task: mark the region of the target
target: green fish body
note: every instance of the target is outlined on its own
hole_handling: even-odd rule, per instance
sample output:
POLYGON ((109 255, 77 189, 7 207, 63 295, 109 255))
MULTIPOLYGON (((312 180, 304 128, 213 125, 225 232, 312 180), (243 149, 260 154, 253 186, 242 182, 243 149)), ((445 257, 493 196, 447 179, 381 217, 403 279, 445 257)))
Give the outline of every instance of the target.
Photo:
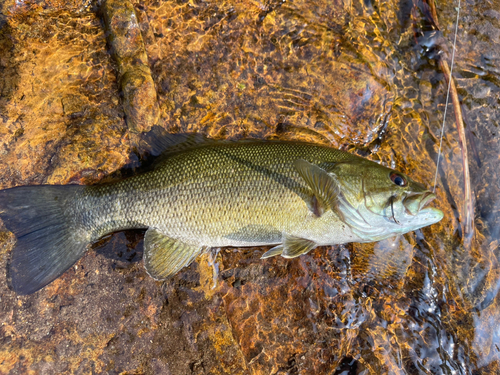
POLYGON ((356 242, 373 242, 438 222, 443 216, 440 210, 423 207, 435 197, 421 185, 402 174, 365 159, 331 148, 303 143, 247 141, 212 143, 166 154, 152 171, 113 183, 91 186, 37 186, 13 188, 0 191, 0 217, 17 238, 11 261, 12 288, 21 295, 31 293, 50 283, 78 260, 90 244, 106 234, 125 229, 146 228, 144 261, 148 274, 157 279, 167 278, 186 266, 206 248, 232 246, 236 247, 274 245, 262 258, 278 255, 290 258, 304 254, 318 246, 356 242))

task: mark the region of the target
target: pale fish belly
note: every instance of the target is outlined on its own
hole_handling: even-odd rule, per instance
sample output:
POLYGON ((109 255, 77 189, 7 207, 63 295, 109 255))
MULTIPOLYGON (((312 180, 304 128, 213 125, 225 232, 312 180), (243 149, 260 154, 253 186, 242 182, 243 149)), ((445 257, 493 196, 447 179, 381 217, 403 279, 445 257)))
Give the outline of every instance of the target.
MULTIPOLYGON (((155 223, 150 225, 156 227, 169 236, 194 245, 209 247, 221 247, 230 246, 234 247, 265 246, 278 244, 283 242, 284 237, 291 236, 308 239, 320 245, 331 245, 357 241, 360 240, 345 223, 332 211, 328 211, 318 218, 314 215, 303 201, 294 199, 287 205, 285 201, 281 206, 263 211, 248 207, 230 212, 221 217, 213 218, 211 213, 199 212, 200 218, 193 220, 188 220, 184 217, 170 217, 167 222, 155 223)), ((220 212, 215 207, 212 212, 220 212)))

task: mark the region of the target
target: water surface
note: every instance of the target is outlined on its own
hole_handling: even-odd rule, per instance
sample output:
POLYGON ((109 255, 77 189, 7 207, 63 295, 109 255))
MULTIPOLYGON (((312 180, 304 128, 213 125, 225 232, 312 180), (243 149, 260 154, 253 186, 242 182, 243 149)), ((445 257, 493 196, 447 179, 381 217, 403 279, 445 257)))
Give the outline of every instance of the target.
MULTIPOLYGON (((141 265, 142 232, 125 232, 102 239, 71 270, 41 291, 21 298, 8 289, 6 272, 0 273, 0 373, 299 374, 493 374, 499 373, 500 332, 499 283, 499 113, 500 14, 496 2, 469 1, 461 6, 454 73, 466 120, 472 187, 475 200, 475 236, 469 248, 462 239, 463 203, 462 158, 452 108, 448 107, 435 205, 446 213, 441 223, 390 241, 322 248, 296 259, 259 259, 266 248, 222 249, 214 258, 218 268, 215 280, 208 253, 164 284, 149 278, 141 265)), ((422 12, 406 1, 237 1, 141 1, 134 4, 157 92, 161 126, 172 132, 199 132, 215 138, 291 139, 332 145, 393 167, 428 185, 433 184, 447 88, 438 64, 419 45, 429 29, 422 12)), ((0 7, 0 188, 31 184, 96 183, 128 164, 136 164, 142 150, 139 136, 129 132, 122 107, 115 60, 111 56, 96 2, 6 1, 0 7)), ((448 1, 438 5, 439 22, 448 54, 452 47, 456 4, 448 1)), ((0 227, 0 266, 4 271, 15 239, 4 227, 0 227)))

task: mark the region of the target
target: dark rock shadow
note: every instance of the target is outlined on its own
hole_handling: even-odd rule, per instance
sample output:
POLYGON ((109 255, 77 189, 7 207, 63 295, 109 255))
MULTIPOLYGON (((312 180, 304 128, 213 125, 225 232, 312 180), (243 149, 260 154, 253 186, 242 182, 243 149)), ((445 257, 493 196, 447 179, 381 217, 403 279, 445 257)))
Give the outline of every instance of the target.
POLYGON ((125 268, 129 265, 141 261, 143 256, 143 248, 144 230, 130 230, 113 233, 102 238, 92 245, 92 249, 97 253, 109 259, 113 260, 113 268, 125 268))
MULTIPOLYGON (((20 81, 20 76, 18 72, 18 67, 19 63, 15 61, 14 50, 14 40, 12 27, 8 24, 6 15, 2 13, 1 4, 0 6, 0 55, 3 57, 0 60, 0 123, 8 119, 4 117, 6 113, 5 108, 7 103, 12 97, 20 81)), ((21 134, 16 134, 16 137, 23 135, 21 134)))

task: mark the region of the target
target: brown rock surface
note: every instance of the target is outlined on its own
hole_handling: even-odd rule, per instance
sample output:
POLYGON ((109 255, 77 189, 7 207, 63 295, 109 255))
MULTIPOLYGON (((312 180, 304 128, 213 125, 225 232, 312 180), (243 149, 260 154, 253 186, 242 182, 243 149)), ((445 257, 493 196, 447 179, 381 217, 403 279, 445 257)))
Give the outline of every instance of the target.
MULTIPOLYGON (((447 123, 436 205, 446 212, 444 222, 392 242, 321 248, 297 259, 259 259, 265 248, 222 249, 214 260, 219 270, 214 279, 209 253, 163 284, 149 278, 142 266, 142 232, 119 233, 101 240, 72 268, 50 285, 31 296, 16 296, 8 287, 8 274, 0 272, 0 374, 108 373, 113 374, 383 374, 498 373, 499 340, 498 263, 499 250, 498 103, 500 92, 498 74, 500 17, 486 2, 469 2, 460 28, 456 72, 461 98, 468 111, 468 125, 482 165, 471 159, 472 182, 476 195, 477 236, 470 251, 461 247, 457 209, 462 192, 459 146, 452 122, 447 123)), ((413 40, 418 19, 407 2, 241 1, 144 1, 133 4, 147 56, 158 98, 160 125, 173 132, 197 131, 217 138, 282 138, 313 141, 344 148, 397 168, 430 185, 433 179, 446 90, 436 65, 419 55, 413 40)), ((133 145, 141 144, 138 136, 130 133, 120 97, 119 70, 110 53, 96 3, 47 1, 0 1, 0 188, 31 184, 95 183, 107 178, 127 164, 138 165, 133 145)), ((5 270, 16 238, 0 225, 0 269, 5 270)), ((454 5, 446 2, 439 10, 445 39, 452 40, 454 5)))
POLYGON ((118 73, 123 99, 123 109, 126 116, 126 121, 130 131, 136 133, 149 131, 153 125, 157 124, 159 114, 158 109, 156 92, 150 68, 136 14, 132 3, 125 0, 105 0, 100 7, 100 13, 103 17, 106 31, 107 39, 118 67, 118 73))

